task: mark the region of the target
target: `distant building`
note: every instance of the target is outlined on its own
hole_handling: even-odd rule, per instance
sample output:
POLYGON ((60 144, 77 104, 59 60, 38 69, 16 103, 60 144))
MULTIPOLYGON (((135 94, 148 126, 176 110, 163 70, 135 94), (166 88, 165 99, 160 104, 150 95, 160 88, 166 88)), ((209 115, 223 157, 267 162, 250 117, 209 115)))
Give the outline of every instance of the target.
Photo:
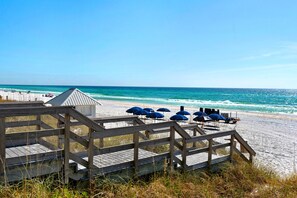
POLYGON ((71 88, 52 99, 45 104, 49 104, 53 106, 74 106, 76 110, 89 117, 96 117, 96 116, 97 107, 103 104, 98 102, 98 101, 79 90, 80 89, 75 88, 71 88))

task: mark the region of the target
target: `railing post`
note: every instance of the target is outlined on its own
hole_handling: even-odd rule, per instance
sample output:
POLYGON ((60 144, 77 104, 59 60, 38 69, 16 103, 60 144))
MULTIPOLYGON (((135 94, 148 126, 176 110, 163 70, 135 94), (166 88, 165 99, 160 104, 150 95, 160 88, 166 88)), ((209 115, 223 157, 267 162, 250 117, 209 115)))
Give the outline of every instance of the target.
POLYGON ((212 154, 213 150, 212 152, 213 139, 209 139, 208 142, 209 140, 208 151, 208 166, 210 169, 211 166, 212 158, 212 154))
POLYGON ((89 178, 90 182, 93 176, 92 173, 93 175, 93 169, 92 171, 93 167, 94 153, 93 145, 94 145, 93 131, 95 131, 91 128, 89 128, 89 137, 88 152, 88 164, 89 166, 88 169, 89 178))
POLYGON ((36 130, 41 130, 41 115, 36 115, 36 119, 38 122, 38 124, 36 126, 36 130))
POLYGON ((5 175, 6 159, 6 153, 5 148, 6 148, 5 131, 6 133, 5 119, 4 117, 0 117, 0 172, 1 180, 3 177, 3 181, 4 181, 6 185, 5 177, 6 179, 5 175))
POLYGON ((230 159, 232 163, 233 160, 234 146, 234 136, 232 133, 230 141, 230 159))
POLYGON ((174 152, 174 148, 175 134, 175 130, 173 126, 171 126, 170 129, 170 149, 169 147, 170 151, 169 149, 170 155, 170 159, 169 163, 170 171, 172 172, 174 168, 173 166, 174 152))
POLYGON ((65 116, 65 125, 64 142, 64 182, 67 184, 69 181, 69 163, 70 145, 70 117, 69 113, 66 113, 65 116))
POLYGON ((249 161, 251 164, 253 161, 253 156, 250 152, 250 156, 249 161))
POLYGON ((182 144, 183 142, 182 151, 182 165, 183 171, 186 171, 187 167, 186 158, 187 160, 187 145, 186 140, 183 136, 182 139, 182 144))
MULTIPOLYGON (((104 138, 100 138, 99 141, 99 148, 103 148, 104 146, 104 138)), ((104 127, 104 123, 100 123, 99 125, 103 127, 104 127)))
MULTIPOLYGON (((197 129, 195 127, 193 130, 193 136, 197 136, 197 129)), ((197 147, 197 142, 195 142, 197 141, 193 142, 193 147, 197 147)))
POLYGON ((134 148, 134 166, 135 176, 137 176, 138 170, 138 166, 139 150, 139 132, 137 131, 138 132, 134 132, 133 136, 134 148))
MULTIPOLYGON (((62 149, 63 146, 62 141, 63 143, 63 138, 60 134, 58 137, 58 141, 57 145, 59 149, 62 149)), ((57 124, 57 128, 60 128, 63 123, 62 122, 59 118, 57 124)))

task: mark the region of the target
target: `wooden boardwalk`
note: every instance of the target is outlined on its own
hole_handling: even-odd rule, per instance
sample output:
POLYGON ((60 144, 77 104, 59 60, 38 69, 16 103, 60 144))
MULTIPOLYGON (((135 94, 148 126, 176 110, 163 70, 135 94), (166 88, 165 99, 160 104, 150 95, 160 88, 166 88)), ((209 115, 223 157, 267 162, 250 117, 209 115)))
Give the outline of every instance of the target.
POLYGON ((0 181, 4 182, 15 181, 59 172, 63 175, 65 184, 70 180, 91 179, 95 177, 123 171, 127 171, 135 176, 147 174, 166 168, 170 171, 177 169, 188 171, 208 167, 218 163, 232 161, 232 156, 236 153, 248 162, 252 161, 255 152, 241 137, 236 131, 229 131, 207 134, 195 124, 180 126, 174 121, 146 124, 136 116, 127 116, 90 119, 82 115, 71 107, 46 107, 41 103, 35 102, 33 103, 18 103, 0 104, 0 181), (120 138, 124 135, 132 137, 133 142, 105 147, 105 140, 115 138, 120 138), (23 132, 7 133, 8 128, 35 126, 36 130, 23 132), (10 121, 6 118, 16 116, 34 116, 34 120, 25 120, 10 121), (129 126, 114 128, 106 128, 105 123, 124 122, 129 126), (57 123, 55 128, 46 123, 42 115, 51 116, 57 123), (89 129, 85 134, 76 133, 73 127, 82 127, 89 129), (236 140, 249 154, 243 154, 235 145, 236 140), (223 143, 215 142, 215 138, 226 137, 230 140, 223 143), (217 149, 226 149, 227 155, 217 155, 217 149), (56 137, 56 142, 47 140, 46 137, 56 137), (79 151, 73 147, 73 143, 81 146, 79 151), (158 148, 159 152, 153 152, 153 148, 158 148), (99 140, 99 145, 95 144, 95 140, 99 140), (163 134, 156 137, 155 134, 163 134), (198 147, 198 143, 203 146, 198 147))

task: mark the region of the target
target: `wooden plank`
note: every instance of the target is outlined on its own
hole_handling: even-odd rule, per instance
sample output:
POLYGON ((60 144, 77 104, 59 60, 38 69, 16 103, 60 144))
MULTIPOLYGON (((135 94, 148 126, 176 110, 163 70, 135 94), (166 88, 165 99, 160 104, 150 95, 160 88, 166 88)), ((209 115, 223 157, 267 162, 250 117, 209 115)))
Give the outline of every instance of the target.
POLYGON ((139 143, 139 147, 142 148, 148 146, 158 146, 168 144, 170 143, 170 138, 168 137, 164 138, 161 138, 153 140, 148 140, 140 142, 139 143))
POLYGON ((39 138, 38 143, 52 150, 57 150, 60 148, 58 147, 53 144, 52 144, 49 142, 41 138, 39 138))
MULTIPOLYGON (((40 124, 42 128, 47 129, 52 129, 54 128, 50 126, 42 121, 41 122, 40 124)), ((58 127, 56 128, 60 128, 62 127, 58 127)))
POLYGON ((86 148, 88 148, 89 144, 89 141, 79 136, 73 132, 71 131, 69 131, 70 138, 74 140, 82 145, 86 148))
POLYGON ((131 149, 134 148, 134 143, 130 143, 132 144, 128 144, 116 146, 111 147, 99 148, 95 148, 94 151, 94 155, 104 154, 109 153, 115 152, 123 150, 131 149))
POLYGON ((174 146, 178 148, 178 149, 182 151, 183 149, 183 147, 178 141, 174 140, 174 146))
POLYGON ((175 151, 174 147, 175 139, 175 131, 174 127, 170 127, 170 137, 169 139, 170 143, 169 150, 170 156, 169 161, 170 171, 172 172, 174 168, 174 164, 173 161, 175 156, 174 155, 174 151, 175 151))
MULTIPOLYGON (((210 149, 207 147, 203 148, 195 149, 192 148, 188 149, 188 155, 192 155, 204 152, 206 152, 210 149)), ((213 145, 212 147, 213 151, 220 148, 224 148, 230 146, 230 143, 223 143, 225 144, 221 144, 213 145)))
POLYGON ((230 144, 230 156, 232 162, 233 157, 234 143, 234 135, 231 135, 230 144))
POLYGON ((187 145, 186 140, 184 137, 182 140, 182 145, 183 143, 182 148, 182 167, 184 171, 187 169, 187 145))
POLYGON ((64 113, 68 113, 70 108, 71 109, 73 108, 69 106, 55 106, 53 107, 30 107, 12 108, 1 108, 0 111, 0 115, 4 117, 20 116, 35 115, 54 114, 64 113))
POLYGON ((41 115, 37 115, 36 118, 37 123, 36 128, 36 130, 41 130, 41 115))
POLYGON ((7 134, 5 135, 6 139, 11 140, 11 141, 15 140, 26 139, 24 140, 31 139, 35 139, 43 137, 54 136, 64 134, 64 129, 46 129, 48 130, 43 130, 28 132, 22 132, 7 134))
MULTIPOLYGON (((93 129, 94 131, 101 132, 105 130, 102 126, 99 125, 95 122, 89 118, 79 112, 74 109, 70 108, 72 109, 69 109, 69 112, 71 116, 83 124, 93 129)), ((69 123, 70 125, 70 120, 69 123)))
POLYGON ((41 101, 33 101, 31 102, 1 102, 0 104, 0 108, 9 108, 24 107, 31 107, 38 106, 42 106, 45 104, 41 101))
POLYGON ((208 152, 208 166, 210 167, 211 166, 212 156, 213 148, 212 150, 213 143, 213 139, 209 139, 208 152))
POLYGON ((174 127, 177 133, 185 139, 189 139, 192 137, 179 125, 176 121, 172 122, 174 123, 174 127))
POLYGON ((70 171, 69 167, 70 153, 70 140, 69 142, 70 136, 70 117, 69 113, 66 113, 65 116, 65 124, 64 141, 64 180, 65 184, 68 184, 69 182, 69 177, 70 171))
POLYGON ((235 131, 234 135, 236 140, 250 153, 253 155, 256 155, 256 153, 244 140, 239 134, 235 131))
POLYGON ((85 160, 81 158, 70 152, 69 153, 69 159, 73 160, 74 161, 87 168, 89 167, 89 165, 88 161, 85 160))
POLYGON ((138 167, 139 163, 138 165, 139 153, 139 134, 138 132, 134 132, 133 136, 134 150, 134 169, 136 176, 138 171, 138 167))
POLYGON ((234 152, 235 152, 243 159, 247 162, 250 162, 250 160, 243 154, 235 147, 233 148, 234 152))
POLYGON ((182 167, 183 164, 181 160, 175 156, 173 156, 173 161, 181 165, 182 167))
MULTIPOLYGON (((170 132, 170 128, 164 128, 162 129, 157 129, 152 132, 149 133, 151 134, 158 134, 163 133, 170 132)), ((188 125, 184 125, 180 126, 185 130, 188 130, 193 129, 197 127, 197 124, 186 124, 188 125)))
POLYGON ((5 170, 6 153, 5 150, 6 141, 5 134, 6 132, 5 119, 4 117, 0 117, 0 175, 4 174, 5 170))
POLYGON ((10 122, 6 122, 6 127, 9 128, 17 127, 26 126, 31 126, 38 125, 39 123, 39 121, 37 120, 30 120, 28 121, 18 121, 10 122))
POLYGON ((94 134, 94 138, 100 138, 105 137, 103 138, 117 136, 123 135, 132 134, 135 132, 143 131, 160 128, 169 127, 174 125, 176 123, 172 121, 169 121, 167 122, 156 123, 143 125, 133 126, 123 127, 108 129, 102 132, 94 134))
POLYGON ((87 146, 88 150, 88 175, 90 179, 93 177, 93 173, 94 157, 94 144, 93 133, 93 129, 89 128, 89 135, 88 148, 87 146))
POLYGON ((192 138, 187 140, 187 143, 191 143, 197 141, 207 140, 220 137, 228 136, 234 134, 235 134, 236 131, 232 130, 231 131, 227 131, 214 133, 205 135, 198 136, 196 137, 192 137, 192 138))
POLYGON ((6 159, 7 165, 8 166, 25 164, 34 162, 50 160, 57 159, 61 159, 63 158, 63 154, 61 150, 57 151, 53 151, 44 153, 39 153, 30 155, 26 155, 9 158, 6 159))

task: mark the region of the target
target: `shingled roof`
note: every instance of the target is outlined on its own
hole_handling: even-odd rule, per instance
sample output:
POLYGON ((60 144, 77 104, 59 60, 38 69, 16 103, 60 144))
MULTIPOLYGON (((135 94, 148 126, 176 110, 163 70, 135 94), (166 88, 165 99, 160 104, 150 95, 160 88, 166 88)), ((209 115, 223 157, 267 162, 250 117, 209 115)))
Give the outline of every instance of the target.
POLYGON ((64 92, 52 99, 47 102, 47 104, 50 104, 54 106, 69 106, 88 105, 103 105, 93 98, 87 95, 78 89, 76 88, 72 88, 64 92))

